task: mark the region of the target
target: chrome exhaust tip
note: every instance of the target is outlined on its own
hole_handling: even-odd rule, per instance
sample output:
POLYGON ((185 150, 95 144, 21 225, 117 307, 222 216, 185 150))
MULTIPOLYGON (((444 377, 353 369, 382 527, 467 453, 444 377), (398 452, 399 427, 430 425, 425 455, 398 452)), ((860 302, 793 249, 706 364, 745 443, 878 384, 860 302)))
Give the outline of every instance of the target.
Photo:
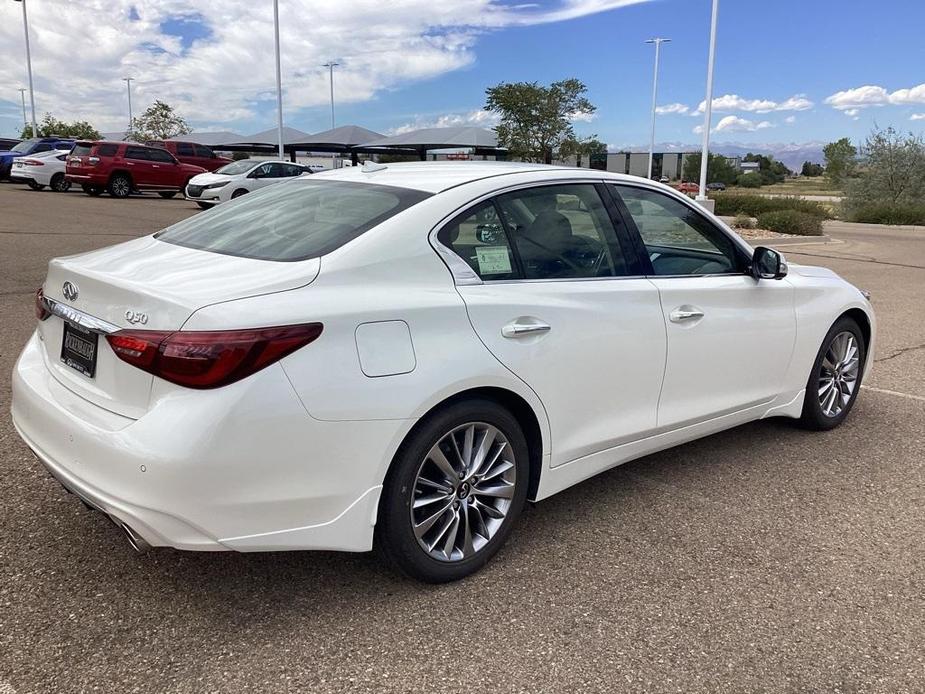
POLYGON ((145 553, 151 549, 151 545, 139 535, 128 525, 120 521, 116 521, 116 524, 122 529, 126 536, 131 547, 140 554, 145 553))

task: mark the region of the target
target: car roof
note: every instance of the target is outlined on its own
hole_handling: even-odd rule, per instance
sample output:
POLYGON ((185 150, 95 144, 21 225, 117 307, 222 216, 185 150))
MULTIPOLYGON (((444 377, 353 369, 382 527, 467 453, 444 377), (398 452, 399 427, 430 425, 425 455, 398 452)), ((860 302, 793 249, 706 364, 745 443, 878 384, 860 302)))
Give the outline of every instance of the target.
POLYGON ((438 193, 451 188, 484 179, 516 174, 535 173, 540 175, 546 173, 566 174, 570 177, 594 180, 608 179, 616 181, 647 182, 644 178, 591 169, 516 162, 490 161, 432 161, 365 165, 320 172, 313 176, 329 179, 369 183, 414 189, 432 193, 438 193))

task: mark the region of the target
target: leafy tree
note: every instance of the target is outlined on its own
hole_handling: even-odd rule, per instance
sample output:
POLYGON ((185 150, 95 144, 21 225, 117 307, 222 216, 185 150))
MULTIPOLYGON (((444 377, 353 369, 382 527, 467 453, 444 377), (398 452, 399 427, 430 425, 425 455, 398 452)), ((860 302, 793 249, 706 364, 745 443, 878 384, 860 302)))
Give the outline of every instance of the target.
MULTIPOLYGON (((735 184, 738 174, 734 166, 725 156, 709 153, 707 171, 707 183, 721 182, 727 185, 735 184)), ((699 184, 702 158, 702 153, 695 153, 687 156, 683 163, 682 179, 699 184)))
POLYGON ((815 177, 822 176, 824 172, 823 166, 809 161, 804 161, 801 170, 801 175, 807 177, 815 177))
POLYGON ((875 129, 862 146, 862 164, 855 179, 849 182, 845 191, 845 204, 850 209, 858 209, 862 207, 876 205, 897 206, 920 205, 925 197, 925 141, 922 136, 911 133, 903 134, 891 127, 884 129, 875 129))
POLYGON ((607 145, 598 139, 596 135, 580 139, 573 138, 564 141, 560 146, 558 155, 561 159, 572 155, 576 156, 576 166, 581 168, 583 156, 590 156, 594 154, 605 154, 607 151, 607 145))
POLYGON ((857 150, 848 138, 842 138, 834 142, 830 142, 822 148, 825 159, 825 167, 826 175, 833 184, 840 184, 846 179, 851 177, 855 174, 857 166, 857 150))
POLYGON ((736 182, 738 186, 745 188, 757 188, 762 186, 763 180, 759 172, 749 172, 738 176, 736 182))
MULTIPOLYGON (((46 136, 51 135, 58 135, 80 139, 89 139, 93 140, 100 139, 100 134, 90 123, 83 121, 66 122, 57 119, 47 112, 38 126, 39 133, 46 136)), ((31 123, 22 128, 21 139, 33 138, 31 123)))
POLYGON ((763 185, 768 185, 783 182, 785 178, 793 173, 788 167, 781 162, 776 160, 771 156, 748 153, 742 160, 746 162, 753 162, 759 164, 759 173, 761 177, 763 185))
POLYGON ((167 139, 180 135, 189 134, 192 130, 183 118, 177 115, 173 107, 159 100, 155 100, 153 104, 147 108, 141 116, 133 119, 129 135, 130 139, 138 141, 167 139))
POLYGON ((559 158, 562 144, 575 139, 572 121, 577 114, 592 114, 597 109, 585 96, 587 88, 580 80, 572 78, 552 83, 547 87, 534 82, 502 83, 486 89, 486 110, 500 115, 500 122, 495 128, 500 146, 506 147, 512 156, 528 161, 551 163, 554 158, 559 158))

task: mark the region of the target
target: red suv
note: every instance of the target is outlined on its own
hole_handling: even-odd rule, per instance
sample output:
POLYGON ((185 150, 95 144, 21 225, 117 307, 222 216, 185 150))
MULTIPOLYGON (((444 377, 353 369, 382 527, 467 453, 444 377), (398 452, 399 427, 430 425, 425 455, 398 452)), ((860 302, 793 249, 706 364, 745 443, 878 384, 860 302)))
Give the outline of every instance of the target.
POLYGON ((153 140, 144 143, 149 146, 165 149, 181 162, 201 167, 211 172, 234 161, 231 159, 219 156, 209 147, 197 143, 170 141, 159 141, 153 140))
POLYGON ((147 190, 158 192, 161 197, 170 198, 183 190, 190 178, 197 174, 206 172, 204 168, 180 162, 164 149, 146 146, 131 142, 78 141, 71 151, 66 163, 66 179, 81 185, 85 193, 94 196, 100 195, 104 190, 114 197, 125 198, 133 192, 147 190))

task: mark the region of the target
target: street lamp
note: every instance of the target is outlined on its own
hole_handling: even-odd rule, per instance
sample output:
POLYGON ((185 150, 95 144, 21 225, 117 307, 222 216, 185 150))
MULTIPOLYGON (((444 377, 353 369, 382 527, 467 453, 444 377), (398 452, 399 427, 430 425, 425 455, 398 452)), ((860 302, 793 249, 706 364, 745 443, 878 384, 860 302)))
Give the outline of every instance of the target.
MULTIPOLYGON (((331 123, 332 131, 335 126, 334 90, 333 69, 340 64, 334 61, 330 61, 322 66, 329 68, 330 86, 331 123)), ((335 169, 336 153, 332 151, 332 169, 335 169)))
POLYGON ((654 73, 652 99, 651 128, 647 175, 650 179, 653 175, 653 164, 655 137, 657 94, 660 47, 662 43, 666 43, 672 41, 669 39, 656 37, 648 40, 644 43, 655 45, 655 52, 654 73))
POLYGON ((711 125, 715 49, 717 25, 718 5, 719 0, 713 0, 712 5, 711 26, 706 87, 705 116, 703 127, 703 140, 699 190, 696 200, 702 204, 707 201, 706 186, 710 129, 711 125))
POLYGON ((279 17, 278 0, 273 0, 275 43, 275 54, 277 105, 278 153, 279 159, 284 159, 283 133, 282 98, 281 89, 280 39, 279 30, 279 17))
POLYGON ((28 91, 24 88, 19 88, 18 90, 21 94, 22 109, 23 113, 24 129, 28 125, 28 121, 26 112, 25 97, 25 92, 28 91))
POLYGON ((130 77, 126 77, 122 79, 127 83, 128 106, 129 118, 129 123, 127 133, 129 137, 132 132, 133 126, 133 114, 132 110, 131 89, 131 82, 135 79, 130 77))
POLYGON ((22 6, 24 29, 28 76, 30 97, 32 120, 32 137, 38 137, 38 133, 37 122, 35 112, 35 106, 33 80, 32 76, 31 59, 28 25, 26 4, 25 0, 13 0, 16 2, 21 2, 22 6))

